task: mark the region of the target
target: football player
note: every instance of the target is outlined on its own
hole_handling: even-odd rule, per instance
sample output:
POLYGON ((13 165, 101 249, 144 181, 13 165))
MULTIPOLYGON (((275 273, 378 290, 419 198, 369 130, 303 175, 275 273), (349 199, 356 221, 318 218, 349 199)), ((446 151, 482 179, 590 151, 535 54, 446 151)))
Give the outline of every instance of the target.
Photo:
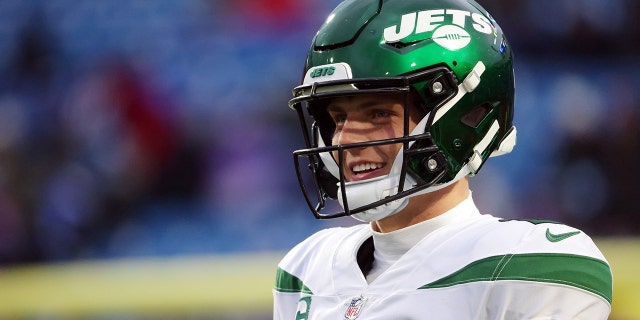
POLYGON ((513 124, 514 82, 512 50, 502 30, 489 13, 473 0, 345 0, 329 16, 314 38, 306 60, 302 84, 295 88, 289 104, 298 114, 307 148, 294 152, 295 165, 303 194, 316 219, 350 216, 365 223, 351 227, 331 228, 316 233, 292 249, 279 264, 274 291, 274 319, 606 319, 611 310, 612 274, 606 259, 585 232, 556 222, 533 220, 506 220, 479 212, 472 198, 467 178, 478 173, 488 158, 509 153, 516 143, 516 129, 513 124))

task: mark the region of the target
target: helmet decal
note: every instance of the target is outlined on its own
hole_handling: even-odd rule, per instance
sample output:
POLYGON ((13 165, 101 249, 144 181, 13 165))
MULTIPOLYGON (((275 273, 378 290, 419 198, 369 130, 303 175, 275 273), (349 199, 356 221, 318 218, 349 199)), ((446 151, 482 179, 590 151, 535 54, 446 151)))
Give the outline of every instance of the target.
MULTIPOLYGON (((465 29, 467 26, 467 18, 470 17, 472 22, 471 25, 475 31, 486 34, 493 34, 494 28, 489 19, 480 14, 462 10, 446 9, 437 9, 435 10, 428 10, 404 14, 401 18, 400 24, 390 26, 384 29, 384 42, 391 43, 399 42, 408 37, 414 34, 420 34, 433 31, 442 25, 454 25, 465 31, 466 36, 469 36, 465 29)), ((447 34, 444 29, 440 34, 431 36, 435 39, 447 34)), ((456 35, 459 31, 454 33, 456 35)), ((448 47, 442 46, 448 49, 448 47)))
POLYGON ((351 79, 352 77, 351 67, 347 63, 341 62, 343 63, 336 63, 324 65, 319 66, 311 68, 306 72, 303 84, 310 84, 314 82, 325 81, 351 79))
POLYGON ((444 25, 437 28, 433 33, 432 38, 434 42, 446 49, 453 51, 461 49, 467 46, 471 42, 471 38, 469 34, 462 28, 458 26, 454 25, 444 25))

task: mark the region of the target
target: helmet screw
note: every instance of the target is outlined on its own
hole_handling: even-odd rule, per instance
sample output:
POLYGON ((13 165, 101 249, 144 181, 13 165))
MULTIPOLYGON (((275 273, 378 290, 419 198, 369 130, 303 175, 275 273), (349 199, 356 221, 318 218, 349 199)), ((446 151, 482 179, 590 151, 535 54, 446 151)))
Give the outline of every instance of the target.
POLYGON ((462 146, 462 140, 460 139, 454 139, 453 143, 453 147, 457 150, 461 148, 462 146))
POLYGON ((442 93, 443 89, 443 84, 439 81, 432 83, 432 91, 434 94, 438 94, 442 93))
POLYGON ((427 161, 427 166, 430 171, 433 171, 437 169, 438 165, 437 161, 434 159, 432 158, 427 161))

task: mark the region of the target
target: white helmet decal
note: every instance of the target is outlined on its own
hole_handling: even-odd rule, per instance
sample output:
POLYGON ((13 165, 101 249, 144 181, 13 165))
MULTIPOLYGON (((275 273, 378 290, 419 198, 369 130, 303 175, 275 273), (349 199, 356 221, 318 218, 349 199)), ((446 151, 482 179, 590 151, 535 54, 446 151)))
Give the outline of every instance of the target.
MULTIPOLYGON (((470 34, 466 31, 467 23, 467 18, 470 17, 473 30, 487 35, 492 34, 494 28, 489 20, 484 16, 480 14, 462 10, 446 9, 437 9, 408 13, 403 15, 399 24, 387 27, 383 30, 384 42, 391 43, 399 42, 408 37, 414 34, 420 34, 433 31, 432 39, 439 38, 444 34, 460 34, 459 30, 463 30, 467 37, 470 34), (442 26, 448 26, 446 25, 459 27, 455 31, 451 30, 443 30, 437 35, 435 30, 442 26)), ((458 50, 456 49, 451 49, 447 46, 442 47, 451 50, 458 50)))
POLYGON ((468 32, 462 28, 458 26, 454 25, 444 25, 437 28, 433 33, 432 37, 433 41, 442 47, 449 50, 453 51, 461 49, 467 46, 471 42, 471 38, 468 32))

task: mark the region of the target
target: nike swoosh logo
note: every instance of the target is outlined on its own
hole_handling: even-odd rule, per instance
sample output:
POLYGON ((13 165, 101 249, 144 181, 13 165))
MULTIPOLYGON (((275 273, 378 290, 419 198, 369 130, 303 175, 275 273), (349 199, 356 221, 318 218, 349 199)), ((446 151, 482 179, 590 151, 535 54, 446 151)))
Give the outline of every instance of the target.
POLYGON ((554 234, 550 232, 549 228, 547 228, 546 233, 546 238, 551 242, 558 242, 564 240, 568 238, 576 235, 580 233, 580 231, 576 231, 558 234, 554 234))

